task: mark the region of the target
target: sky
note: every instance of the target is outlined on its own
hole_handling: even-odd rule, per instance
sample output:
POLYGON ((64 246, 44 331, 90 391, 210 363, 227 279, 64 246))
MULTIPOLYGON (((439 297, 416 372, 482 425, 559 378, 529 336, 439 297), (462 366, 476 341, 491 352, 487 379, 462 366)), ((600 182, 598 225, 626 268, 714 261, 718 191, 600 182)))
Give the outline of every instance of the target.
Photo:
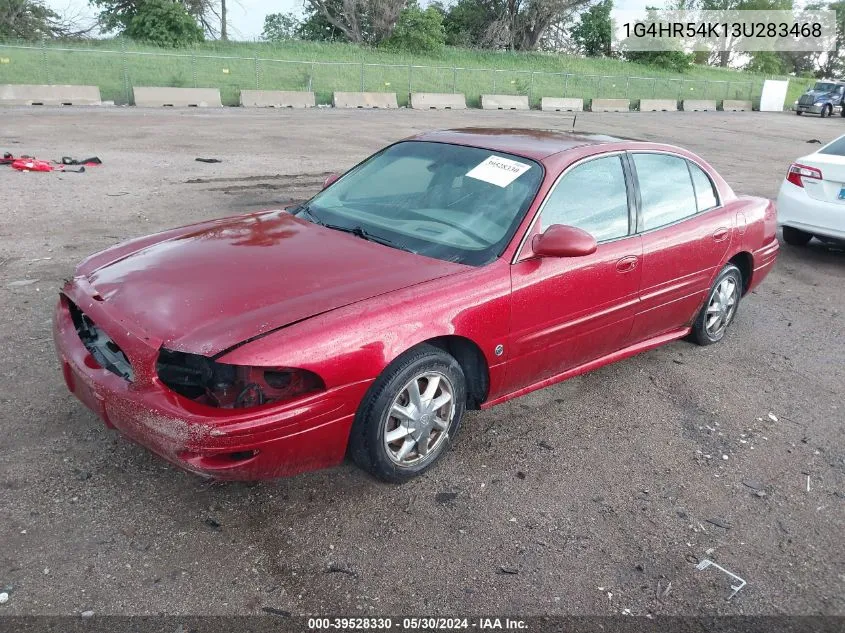
MULTIPOLYGON (((263 27, 264 18, 269 13, 280 13, 293 12, 300 15, 303 11, 303 0, 229 0, 228 6, 229 18, 229 38, 235 40, 252 40, 260 38, 263 27)), ((87 0, 46 0, 47 4, 60 15, 79 16, 92 21, 96 13, 90 8, 87 0)), ((642 9, 648 4, 654 5, 658 4, 660 0, 616 0, 613 5, 618 9, 642 9)))

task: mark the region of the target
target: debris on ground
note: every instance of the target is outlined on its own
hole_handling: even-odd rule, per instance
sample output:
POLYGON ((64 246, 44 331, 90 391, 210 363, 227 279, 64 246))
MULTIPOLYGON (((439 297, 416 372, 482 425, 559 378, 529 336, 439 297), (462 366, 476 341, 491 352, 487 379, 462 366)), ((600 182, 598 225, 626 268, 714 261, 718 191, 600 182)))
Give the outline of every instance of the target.
POLYGON ((725 519, 717 517, 706 519, 706 522, 721 528, 728 530, 732 527, 730 523, 725 519))
POLYGON ((3 604, 9 601, 9 595, 7 592, 3 592, 1 593, 0 594, 0 604, 3 604))
POLYGON ((811 144, 823 144, 821 143, 823 142, 818 139, 813 138, 806 141, 806 143, 811 144))
POLYGON ((740 583, 737 585, 731 585, 732 593, 728 596, 727 601, 732 598, 747 584, 746 581, 735 574, 722 567, 709 559, 703 559, 696 567, 697 570, 702 571, 712 566, 733 578, 740 583))
POLYGON ((209 163, 221 163, 223 159, 197 157, 195 160, 198 162, 209 163))
POLYGON ((222 525, 218 521, 211 517, 204 518, 204 522, 206 525, 214 530, 218 531, 222 530, 222 525))
POLYGON ((80 616, 83 618, 90 618, 94 616, 95 612, 92 610, 88 610, 81 612, 80 616))
POLYGON ((743 485, 756 491, 762 490, 764 488, 764 484, 762 482, 755 480, 744 480, 742 483, 743 485))
POLYGON ((435 495, 435 501, 438 503, 444 504, 449 502, 455 499, 458 495, 458 493, 452 492, 440 492, 435 495))
POLYGON ((516 575, 519 573, 518 569, 510 567, 502 566, 500 566, 499 569, 501 574, 512 575, 516 575))
POLYGON ((23 172, 50 172, 55 171, 77 173, 84 173, 86 167, 90 167, 97 166, 102 164, 102 160, 97 157, 93 157, 82 159, 75 159, 71 157, 65 156, 58 161, 53 161, 38 159, 32 156, 24 155, 16 157, 10 153, 6 152, 0 160, 0 165, 9 165, 14 169, 23 172), (69 166, 78 166, 78 169, 68 169, 69 166))
POLYGON ((271 607, 262 607, 262 611, 268 614, 275 615, 283 617, 291 617, 291 612, 271 607))
POLYGON ((340 573, 356 577, 358 576, 357 572, 347 566, 336 563, 330 564, 325 573, 340 573))

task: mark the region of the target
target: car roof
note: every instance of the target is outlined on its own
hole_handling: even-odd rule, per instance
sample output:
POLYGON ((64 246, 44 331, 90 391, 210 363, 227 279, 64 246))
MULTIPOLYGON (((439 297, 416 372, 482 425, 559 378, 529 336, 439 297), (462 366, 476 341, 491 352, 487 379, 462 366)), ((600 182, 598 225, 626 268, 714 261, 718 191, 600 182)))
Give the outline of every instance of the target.
POLYGON ((461 128, 424 132, 407 140, 435 142, 471 146, 518 155, 537 160, 577 147, 607 143, 616 143, 627 140, 633 140, 599 134, 524 128, 461 128))

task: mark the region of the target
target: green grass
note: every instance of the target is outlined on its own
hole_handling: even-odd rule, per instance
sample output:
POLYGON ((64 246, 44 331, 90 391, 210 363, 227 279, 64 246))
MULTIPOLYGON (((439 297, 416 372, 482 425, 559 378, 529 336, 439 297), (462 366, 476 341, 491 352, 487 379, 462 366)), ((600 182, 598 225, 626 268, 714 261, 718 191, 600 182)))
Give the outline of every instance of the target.
MULTIPOLYGON (((449 48, 441 58, 410 55, 343 43, 294 42, 282 43, 208 42, 189 49, 162 49, 119 40, 96 40, 84 42, 37 44, 0 44, 0 71, 0 83, 98 84, 103 99, 123 103, 130 102, 131 86, 220 87, 224 104, 237 105, 239 89, 314 90, 319 103, 330 103, 332 91, 396 91, 400 104, 407 104, 409 91, 442 92, 463 92, 470 105, 478 105, 480 94, 528 94, 535 107, 543 96, 595 98, 758 99, 765 76, 698 65, 684 74, 618 60, 587 58, 557 54, 484 51, 449 48)), ((809 81, 792 79, 787 102, 791 104, 809 81)))

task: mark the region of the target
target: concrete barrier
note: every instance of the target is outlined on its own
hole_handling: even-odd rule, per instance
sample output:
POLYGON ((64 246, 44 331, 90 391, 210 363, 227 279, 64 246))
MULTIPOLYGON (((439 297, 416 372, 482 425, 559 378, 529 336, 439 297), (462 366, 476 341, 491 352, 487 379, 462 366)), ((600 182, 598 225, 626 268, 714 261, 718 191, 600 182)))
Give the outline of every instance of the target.
POLYGON ((724 100, 722 103, 722 111, 752 111, 752 102, 743 100, 724 100))
POLYGON ((73 85, 36 85, 14 84, 0 84, 0 105, 41 105, 50 106, 73 105, 102 105, 99 88, 95 86, 73 85))
POLYGON ((395 93, 370 92, 333 92, 333 105, 337 108, 362 108, 393 109, 398 108, 397 97, 395 93))
POLYGON ((640 105, 639 109, 641 112, 652 111, 677 111, 678 109, 677 101, 665 99, 644 99, 640 101, 640 105))
POLYGON ((412 109, 426 110, 431 109, 441 109, 462 110, 467 108, 465 95, 461 93, 411 93, 410 98, 410 104, 412 109))
POLYGON ((717 102, 714 100, 686 100, 682 101, 682 111, 716 111, 717 107, 717 102))
POLYGON ((541 110, 546 111, 583 111, 584 103, 582 98, 561 98, 543 97, 541 100, 541 110))
POLYGON ((593 99, 591 102, 591 112, 628 112, 630 109, 630 101, 627 99, 593 99))
POLYGON ((222 107, 220 92, 218 88, 183 88, 161 87, 133 87, 134 101, 137 107, 222 107))
POLYGON ((254 90, 240 90, 240 106, 247 107, 298 108, 306 108, 315 107, 315 95, 313 92, 297 91, 276 91, 254 90))
POLYGON ((517 95, 481 95, 481 105, 483 110, 530 110, 528 96, 517 95))

